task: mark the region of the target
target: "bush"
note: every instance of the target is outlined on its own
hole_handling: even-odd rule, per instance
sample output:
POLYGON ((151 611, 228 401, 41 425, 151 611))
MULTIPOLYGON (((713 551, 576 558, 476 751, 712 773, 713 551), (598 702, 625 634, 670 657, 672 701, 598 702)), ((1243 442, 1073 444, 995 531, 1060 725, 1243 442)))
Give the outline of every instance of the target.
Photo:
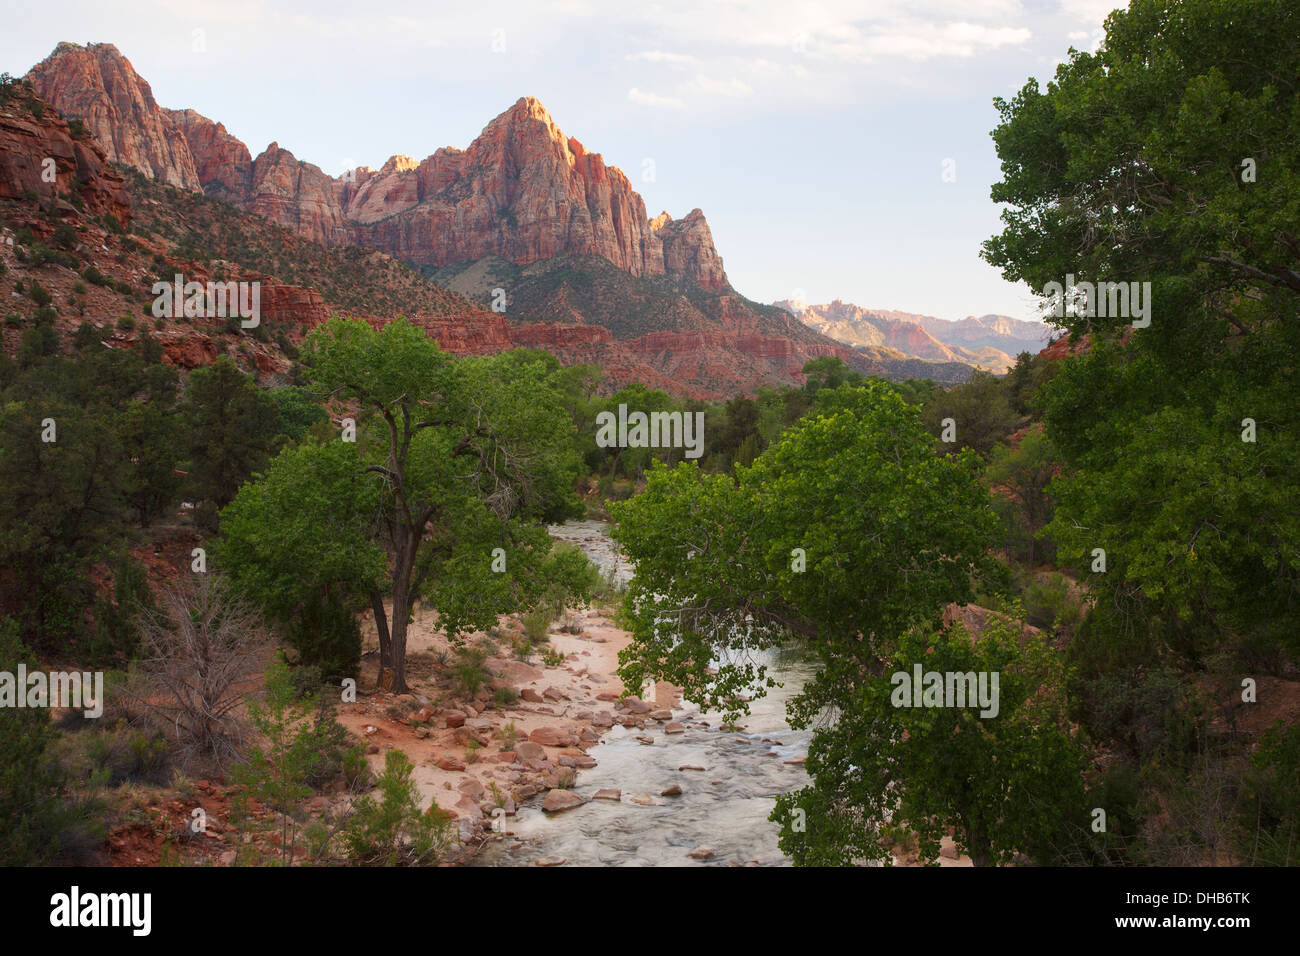
POLYGON ((435 865, 444 858, 452 845, 450 820, 454 818, 434 804, 426 814, 419 809, 419 792, 410 777, 414 767, 404 752, 394 749, 386 753, 384 770, 377 779, 378 801, 369 795, 355 802, 344 836, 348 857, 352 862, 362 865, 435 865))
POLYGON ((533 644, 539 644, 546 643, 549 639, 549 626, 554 618, 548 609, 539 607, 524 614, 521 620, 527 639, 533 644))
POLYGON ((483 665, 487 656, 484 650, 477 648, 463 648, 458 651, 458 660, 454 666, 455 685, 459 693, 466 698, 473 697, 492 676, 483 665))
POLYGON ((123 314, 117 321, 118 328, 123 331, 129 331, 134 329, 136 324, 135 318, 128 314, 123 314))
POLYGON ((493 696, 494 700, 497 704, 503 706, 515 702, 518 698, 517 694, 512 688, 503 687, 495 690, 493 696))
POLYGON ((1070 580, 1060 572, 1050 572, 1033 579, 1024 590, 1024 605, 1028 623, 1041 628, 1049 628, 1068 634, 1073 634, 1082 619, 1083 609, 1081 602, 1070 594, 1070 580))
POLYGON ((38 280, 33 279, 28 294, 38 307, 49 306, 52 302, 52 295, 40 284, 38 280))

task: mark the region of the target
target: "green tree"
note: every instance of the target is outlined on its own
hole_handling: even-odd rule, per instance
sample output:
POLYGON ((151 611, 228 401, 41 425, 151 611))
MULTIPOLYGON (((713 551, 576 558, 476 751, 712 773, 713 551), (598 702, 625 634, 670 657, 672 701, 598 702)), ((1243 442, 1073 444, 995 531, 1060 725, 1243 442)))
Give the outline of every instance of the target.
MULTIPOLYGON (((22 708, 0 705, 0 813, 6 823, 0 829, 0 864, 11 866, 47 864, 57 857, 60 848, 59 835, 67 816, 62 801, 64 778, 48 750, 56 736, 46 708, 22 708)), ((8 619, 0 619, 0 670, 13 674, 21 662, 34 671, 38 665, 28 649, 19 641, 17 625, 8 619)), ((26 688, 18 688, 17 693, 26 693, 26 688)))
POLYGON ((191 372, 185 393, 182 411, 189 456, 189 481, 196 499, 221 508, 233 500, 241 485, 266 464, 276 447, 280 430, 280 417, 275 401, 242 373, 228 356, 220 356, 214 364, 191 372))
POLYGON ((306 814, 305 800, 313 794, 308 779, 317 767, 319 739, 316 726, 310 719, 317 705, 314 695, 299 696, 286 663, 278 656, 267 668, 265 700, 249 702, 248 709, 250 724, 265 743, 251 748, 244 761, 232 768, 232 778, 239 788, 234 816, 238 826, 257 830, 262 824, 250 810, 249 799, 255 799, 274 813, 270 823, 278 830, 280 863, 287 866, 293 862, 300 829, 306 814))
POLYGON ((246 483, 221 515, 221 534, 214 547, 214 556, 237 590, 252 601, 284 631, 301 664, 316 665, 328 677, 355 677, 360 657, 360 634, 352 616, 369 602, 386 577, 385 552, 372 538, 381 500, 381 485, 367 470, 357 444, 335 441, 323 446, 305 445, 282 450, 258 481, 246 483))
POLYGON ((1028 562, 1031 566, 1035 560, 1035 540, 1039 531, 1051 517, 1052 505, 1047 489, 1060 465, 1042 425, 1035 425, 1025 432, 1014 449, 1001 445, 994 448, 987 469, 988 480, 997 488, 1005 489, 1014 500, 1016 515, 1025 524, 1028 562))
POLYGON ((956 845, 979 866, 1010 862, 1016 852, 1039 853, 1051 845, 1062 823, 1082 805, 1084 760, 1071 739, 1064 717, 1062 661, 1046 642, 1010 622, 993 619, 980 637, 973 637, 959 623, 940 630, 916 629, 904 635, 880 676, 865 677, 843 693, 836 731, 813 736, 806 766, 815 783, 779 798, 772 817, 782 824, 781 847, 801 865, 849 865, 890 856, 881 839, 887 825, 902 823, 917 836, 922 859, 935 861, 948 826, 954 828, 956 845), (893 675, 914 676, 917 664, 926 672, 968 674, 990 681, 997 674, 996 708, 985 709, 967 699, 966 706, 911 706, 910 689, 893 675))
MULTIPOLYGON (((402 319, 377 331, 357 320, 336 319, 313 331, 302 350, 308 376, 321 393, 359 407, 359 456, 347 480, 351 489, 363 489, 362 475, 379 490, 371 537, 387 554, 391 618, 378 585, 369 590, 380 642, 380 682, 405 691, 406 631, 417 600, 438 610, 440 626, 451 636, 494 623, 499 613, 529 605, 574 567, 568 560, 548 561, 550 542, 542 521, 572 512, 578 463, 572 424, 562 405, 562 394, 547 363, 505 358, 468 358, 453 362, 415 326, 402 319), (505 570, 499 569, 497 547, 504 553, 505 570)), ((274 519, 289 524, 302 519, 291 513, 274 519)))
MULTIPOLYGON (((937 457, 915 409, 886 384, 875 383, 819 391, 817 408, 777 440, 749 468, 737 467, 735 477, 705 474, 693 464, 651 470, 644 493, 612 508, 615 538, 638 568, 622 614, 633 639, 620 656, 620 673, 627 687, 655 677, 679 684, 690 699, 733 716, 744 710, 741 692, 761 693, 771 677, 753 652, 795 639, 816 656, 819 669, 788 709, 792 727, 812 726, 827 706, 844 711, 860 706, 863 686, 880 675, 912 628, 935 622, 946 603, 971 600, 974 579, 991 565, 986 553, 997 523, 973 453, 937 457)), ((814 748, 852 755, 870 745, 857 737, 854 717, 815 730, 814 748)), ((829 844, 859 837, 820 831, 829 844)), ((826 793, 842 788, 832 773, 825 778, 826 793)))
POLYGON ((1279 651, 1300 652, 1300 516, 1290 504, 1300 493, 1294 463, 1300 452, 1296 354, 1300 354, 1300 278, 1294 269, 1300 226, 1300 92, 1288 78, 1300 72, 1296 6, 1257 0, 1138 0, 1108 17, 1106 39, 1096 53, 1072 53, 1044 92, 1031 80, 1012 101, 996 100, 1002 119, 994 135, 1004 174, 992 197, 1005 204, 1003 232, 985 243, 984 256, 1009 279, 1027 281, 1036 291, 1073 273, 1078 281, 1149 282, 1149 326, 1133 328, 1131 315, 1064 314, 1057 321, 1075 337, 1090 335, 1089 353, 1065 362, 1046 390, 1046 431, 1065 463, 1051 533, 1065 559, 1090 568, 1104 549, 1107 570, 1092 577, 1099 603, 1125 610, 1114 640, 1140 629, 1197 664, 1214 645, 1231 644, 1257 666, 1277 667, 1279 651))

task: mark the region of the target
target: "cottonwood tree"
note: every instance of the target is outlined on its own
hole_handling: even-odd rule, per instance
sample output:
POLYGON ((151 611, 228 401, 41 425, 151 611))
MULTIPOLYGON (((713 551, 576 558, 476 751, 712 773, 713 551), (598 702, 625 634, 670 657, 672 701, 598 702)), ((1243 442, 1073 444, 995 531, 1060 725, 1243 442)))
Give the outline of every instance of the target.
MULTIPOLYGON (((451 636, 492 624, 501 613, 529 606, 553 583, 572 580, 585 558, 566 554, 550 559, 550 541, 543 522, 572 514, 578 463, 573 428, 553 366, 512 356, 452 360, 417 327, 402 318, 377 331, 362 321, 335 318, 309 335, 302 352, 307 377, 320 394, 356 410, 357 452, 350 465, 335 473, 322 501, 338 495, 375 496, 372 520, 364 530, 347 520, 324 529, 338 548, 353 551, 369 562, 366 540, 382 548, 387 566, 384 582, 365 580, 379 638, 381 685, 404 692, 407 630, 415 604, 421 600, 437 610, 440 627, 451 636), (505 551, 505 571, 494 570, 495 548, 505 551)), ((265 514, 264 538, 271 539, 279 528, 286 540, 300 540, 301 524, 320 517, 313 505, 301 513, 265 514)), ((313 467, 319 456, 306 455, 285 466, 313 467)))
MULTIPOLYGON (((815 411, 779 437, 750 467, 738 467, 734 476, 706 475, 694 463, 651 469, 643 494, 613 506, 614 536, 637 567, 623 614, 633 640, 620 655, 620 673, 629 687, 657 677, 679 684, 690 699, 733 716, 743 711, 740 693, 761 693, 770 678, 757 651, 783 642, 801 643, 817 659, 818 671, 788 707, 792 727, 813 726, 828 707, 844 714, 864 706, 864 688, 880 676, 906 634, 923 623, 935 624, 945 604, 971 600, 975 576, 992 568, 987 552, 997 526, 973 451, 940 457, 914 409, 887 385, 873 381, 861 386, 820 390, 815 411)), ((863 766, 874 745, 858 738, 856 714, 814 731, 814 749, 863 766)), ((856 832, 819 830, 829 853, 837 842, 856 847, 879 821, 859 820, 856 832)), ((830 762, 823 762, 822 799, 854 799, 830 762)))
POLYGON ((375 541, 381 486, 354 442, 333 441, 323 446, 307 444, 286 449, 275 458, 258 480, 245 484, 233 502, 221 513, 221 536, 213 545, 213 561, 226 573, 236 590, 259 607, 280 628, 301 664, 318 666, 325 678, 355 677, 360 659, 360 634, 354 616, 383 584, 387 572, 384 549, 375 541))
POLYGON ((993 134, 1004 174, 991 195, 1005 204, 1003 232, 986 242, 983 256, 1009 279, 1042 290, 1047 282, 1151 282, 1150 325, 1136 329, 1128 315, 1063 315, 1054 320, 1074 336, 1090 335, 1088 354, 1066 361, 1046 390, 1046 431, 1067 466, 1053 493, 1059 503, 1050 533, 1064 558, 1088 568, 1094 548, 1105 548, 1108 567, 1090 580, 1101 604, 1123 609, 1114 643, 1132 643, 1132 632, 1156 632, 1153 648, 1172 649, 1194 663, 1228 637, 1259 666, 1276 666, 1278 649, 1300 653, 1300 515, 1292 505, 1300 491, 1294 463, 1300 454, 1300 408, 1295 401, 1300 334, 1300 95, 1293 78, 1300 74, 1300 9, 1266 0, 1136 0, 1108 17, 1105 41, 1095 53, 1073 52, 1044 90, 1033 79, 1011 100, 995 100, 1002 120, 993 134))
POLYGON ((1067 729, 1061 658, 1042 638, 1016 622, 990 617, 981 635, 974 636, 958 623, 938 630, 916 629, 903 636, 880 677, 866 677, 842 692, 835 732, 816 734, 810 744, 806 766, 813 785, 779 797, 772 818, 782 823, 781 846, 800 865, 846 865, 892 858, 883 837, 889 824, 901 824, 916 835, 922 860, 935 861, 949 827, 953 828, 956 844, 978 867, 1010 862, 1017 852, 1033 853, 1049 846, 1063 823, 1082 807, 1084 762, 1067 729), (981 710, 981 701, 967 697, 964 706, 899 706, 893 674, 913 675, 917 663, 925 672, 975 674, 980 681, 998 674, 996 708, 981 710))

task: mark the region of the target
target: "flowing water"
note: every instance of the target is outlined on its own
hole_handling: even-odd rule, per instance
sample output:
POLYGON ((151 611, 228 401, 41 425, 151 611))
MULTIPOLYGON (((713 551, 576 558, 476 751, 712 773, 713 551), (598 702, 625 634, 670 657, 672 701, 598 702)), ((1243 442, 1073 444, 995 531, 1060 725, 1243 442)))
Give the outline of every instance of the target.
MULTIPOLYGON (((806 753, 810 731, 792 731, 785 720, 785 704, 812 674, 811 668, 795 655, 771 652, 765 658, 770 674, 783 684, 750 704, 751 714, 739 720, 739 730, 721 730, 721 715, 700 711, 688 701, 673 712, 676 719, 691 717, 684 734, 666 735, 661 726, 639 730, 614 726, 590 752, 599 765, 581 772, 574 790, 587 799, 602 787, 621 790, 621 801, 593 800, 578 808, 553 815, 542 813, 539 798, 520 808, 503 840, 488 844, 478 858, 481 865, 528 865, 545 858, 566 860, 569 865, 649 865, 734 864, 789 865, 777 844, 778 826, 767 819, 777 795, 805 786, 808 778, 799 759, 806 753), (714 856, 705 862, 687 857, 688 852, 703 845, 713 848, 714 856), (655 805, 639 805, 630 798, 649 794, 655 805), (680 796, 659 795, 675 783, 683 789, 680 796), (637 736, 654 738, 650 746, 638 741, 637 736), (681 770, 686 765, 704 769, 681 770)), ((605 573, 613 568, 616 582, 626 582, 632 570, 618 555, 603 522, 582 521, 551 528, 554 536, 578 544, 605 573)))

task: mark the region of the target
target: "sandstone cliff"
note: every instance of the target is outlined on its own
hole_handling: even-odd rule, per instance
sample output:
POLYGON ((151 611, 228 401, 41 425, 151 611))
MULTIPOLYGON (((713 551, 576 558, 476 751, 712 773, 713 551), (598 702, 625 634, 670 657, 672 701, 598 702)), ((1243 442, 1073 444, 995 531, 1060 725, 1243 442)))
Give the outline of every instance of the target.
POLYGON ((81 119, 105 151, 108 159, 136 168, 152 178, 187 189, 202 188, 186 138, 154 100, 150 86, 112 44, 90 44, 84 47, 64 42, 26 75, 42 99, 60 111, 65 117, 81 119))
POLYGON ((21 199, 33 194, 43 202, 68 205, 60 197, 76 193, 89 214, 114 216, 122 226, 128 226, 133 218, 130 200, 121 175, 107 163, 104 150, 89 136, 74 137, 67 123, 52 111, 35 106, 42 114, 38 119, 28 106, 28 96, 17 90, 12 99, 0 107, 0 199, 21 199), (46 159, 53 159, 54 182, 46 182, 46 159))

